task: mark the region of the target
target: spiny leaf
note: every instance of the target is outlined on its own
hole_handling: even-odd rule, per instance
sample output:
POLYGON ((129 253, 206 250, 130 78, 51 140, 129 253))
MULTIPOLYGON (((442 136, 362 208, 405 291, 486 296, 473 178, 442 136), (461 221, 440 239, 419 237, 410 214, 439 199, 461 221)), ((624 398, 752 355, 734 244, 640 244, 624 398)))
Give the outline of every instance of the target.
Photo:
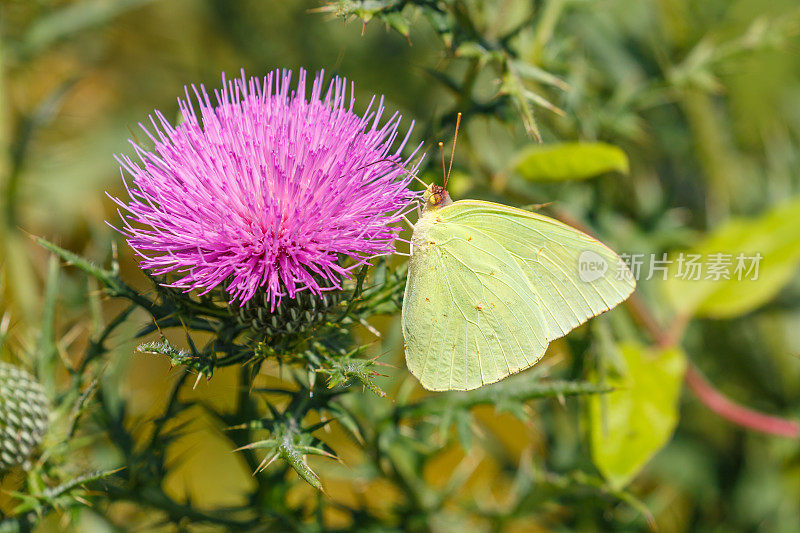
POLYGON ((135 350, 140 353, 147 353, 163 355, 169 358, 171 366, 175 366, 182 365, 192 369, 198 371, 200 375, 204 375, 208 378, 212 377, 213 367, 212 362, 206 358, 172 346, 163 336, 161 341, 152 341, 141 344, 135 350))
POLYGON ((99 267, 90 261, 41 237, 33 237, 38 244, 54 253, 60 257, 69 265, 75 266, 89 275, 97 279, 109 288, 115 285, 113 272, 99 267))
POLYGON ((352 380, 358 381, 365 387, 380 397, 386 397, 386 393, 371 380, 380 373, 368 369, 375 364, 375 361, 362 359, 342 358, 344 359, 334 360, 329 368, 320 369, 319 372, 323 373, 328 375, 328 388, 334 388, 343 385, 352 380))
POLYGON ((529 377, 521 376, 505 380, 500 384, 482 388, 467 392, 454 392, 442 393, 426 397, 418 402, 401 407, 399 411, 404 417, 414 417, 440 413, 482 405, 496 405, 506 403, 521 402, 536 399, 607 393, 614 389, 608 385, 586 382, 560 381, 532 381, 529 377))
POLYGON ((338 460, 336 456, 320 448, 296 443, 296 434, 282 427, 275 438, 255 442, 241 447, 235 451, 250 449, 264 449, 269 450, 255 471, 254 475, 266 469, 277 459, 282 459, 297 472, 299 476, 315 488, 321 491, 323 490, 320 479, 307 464, 303 458, 303 454, 313 454, 326 456, 338 460))
POLYGON ((140 295, 133 289, 122 281, 118 274, 116 268, 110 270, 99 267, 90 261, 43 238, 34 236, 33 238, 38 244, 56 254, 69 265, 73 265, 99 281, 103 284, 107 292, 112 296, 126 298, 135 303, 149 310, 153 307, 152 303, 145 297, 140 295))
POLYGON ((44 491, 43 496, 48 499, 53 499, 66 493, 77 487, 90 483, 104 479, 124 470, 124 466, 116 469, 100 471, 97 471, 86 473, 62 484, 44 491))
POLYGON ((279 456, 284 460, 297 472, 299 476, 307 482, 313 487, 324 492, 322 484, 318 476, 308 465, 304 460, 301 452, 289 441, 287 440, 280 444, 278 451, 279 456))
POLYGON ((63 497, 69 496, 73 490, 86 484, 98 481, 111 476, 125 468, 120 468, 111 470, 89 472, 81 475, 54 487, 48 488, 37 494, 15 494, 15 496, 23 501, 14 510, 15 514, 20 514, 35 511, 49 507, 54 507, 62 504, 63 497))

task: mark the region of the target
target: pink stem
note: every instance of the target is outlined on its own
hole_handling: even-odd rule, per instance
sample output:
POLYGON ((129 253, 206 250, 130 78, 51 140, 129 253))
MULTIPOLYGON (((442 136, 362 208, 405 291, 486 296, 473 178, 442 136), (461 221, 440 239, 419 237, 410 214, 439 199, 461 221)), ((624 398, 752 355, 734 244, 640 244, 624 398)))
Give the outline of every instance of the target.
POLYGON ((727 420, 746 428, 774 435, 792 438, 800 438, 800 423, 764 414, 742 406, 732 401, 714 388, 696 367, 690 363, 686 370, 685 379, 686 383, 693 392, 708 408, 727 420))
MULTIPOLYGON (((685 376, 685 380, 690 389, 699 400, 711 410, 723 418, 740 426, 773 435, 794 438, 800 438, 800 423, 764 414, 740 405, 728 398, 712 386, 697 368, 689 360, 685 376)), ((660 326, 652 315, 642 299, 637 294, 633 294, 626 303, 634 317, 659 346, 672 346, 679 342, 688 320, 684 317, 677 317, 672 327, 667 332, 660 326)))

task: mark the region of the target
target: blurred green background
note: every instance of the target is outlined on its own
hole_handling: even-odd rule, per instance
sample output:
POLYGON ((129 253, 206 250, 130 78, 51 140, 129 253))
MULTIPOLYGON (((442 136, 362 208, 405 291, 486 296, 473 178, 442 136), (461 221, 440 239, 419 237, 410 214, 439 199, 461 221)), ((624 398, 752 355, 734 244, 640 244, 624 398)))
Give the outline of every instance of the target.
MULTIPOLYGON (((590 227, 618 252, 659 254, 690 248, 760 251, 772 262, 761 285, 693 296, 702 303, 687 306, 693 288, 646 279, 638 289, 659 322, 688 324, 682 341, 687 354, 718 389, 746 405, 790 418, 800 418, 800 143, 800 13, 795 0, 549 0, 441 1, 443 20, 415 7, 426 2, 339 2, 255 0, 2 0, 0 54, 0 256, 3 309, 13 314, 14 343, 26 352, 40 313, 48 255, 25 235, 40 235, 101 263, 109 260, 114 233, 104 222, 118 220, 113 204, 104 193, 124 193, 114 153, 133 153, 126 139, 142 136, 138 126, 154 108, 174 117, 186 83, 218 87, 221 73, 259 75, 276 68, 324 70, 356 81, 357 109, 363 109, 372 94, 384 94, 387 108, 417 122, 411 145, 424 140, 429 152, 425 181, 441 178, 434 143, 452 137, 455 112, 465 113, 450 192, 456 198, 486 198, 514 205, 555 202, 554 209, 590 227), (554 181, 529 176, 514 162, 534 144, 534 128, 545 141, 602 141, 623 148, 631 162, 629 173, 607 172, 592 180, 554 181)), ((796 440, 750 432, 720 418, 685 391, 676 433, 632 485, 631 491, 649 507, 661 531, 798 531, 800 527, 800 446, 796 440)), ((476 423, 502 451, 506 464, 485 454, 457 496, 463 503, 502 500, 521 457, 530 451, 549 467, 589 464, 584 421, 579 404, 543 406, 529 425, 487 406, 474 411, 476 423)), ((211 424, 199 414, 191 422, 194 432, 174 445, 175 465, 164 482, 169 493, 206 509, 239 502, 252 478, 211 424)), ((593 493, 531 502, 532 516, 503 523, 504 530, 595 530, 616 527, 644 528, 642 521, 593 493)), ((163 402, 170 376, 165 360, 132 355, 132 343, 119 336, 109 379, 127 402, 131 428, 146 422, 163 402)), ((68 275, 60 287, 58 324, 65 358, 87 342, 85 279, 68 275)), ((550 349, 549 364, 565 375, 580 375, 601 351, 586 326, 550 349)), ((362 497, 375 509, 389 509, 398 495, 388 482, 357 488, 324 476, 331 498, 350 504, 362 497)), ((407 382, 396 315, 376 324, 387 334, 375 353, 387 353, 398 368, 381 385, 393 394, 407 382)), ((445 448, 426 464, 424 476, 434 487, 444 482, 465 454, 458 446, 445 448)), ((224 406, 233 401, 235 382, 231 373, 221 372, 193 394, 224 406)), ((115 504, 108 515, 147 530, 147 514, 131 504, 115 504)), ((129 248, 119 249, 124 277, 145 286, 129 248)), ((596 328, 636 329, 621 310, 609 314, 596 328)), ((359 464, 359 450, 335 434, 332 442, 347 463, 359 464)), ((431 524, 431 529, 446 531, 456 523, 487 529, 477 510, 467 520, 431 524)), ((343 511, 330 517, 332 525, 346 526, 356 519, 343 511)), ((310 498, 312 490, 301 486, 295 497, 310 498)))

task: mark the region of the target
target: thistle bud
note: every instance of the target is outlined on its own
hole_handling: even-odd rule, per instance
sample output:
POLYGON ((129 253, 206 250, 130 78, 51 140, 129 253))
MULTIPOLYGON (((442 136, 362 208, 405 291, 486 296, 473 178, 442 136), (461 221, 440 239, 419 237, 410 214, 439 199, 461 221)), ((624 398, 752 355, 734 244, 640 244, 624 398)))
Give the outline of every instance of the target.
POLYGON ((31 374, 12 364, 0 362, 0 471, 19 465, 28 468, 30 458, 35 448, 40 445, 47 430, 49 418, 49 403, 42 386, 31 374))

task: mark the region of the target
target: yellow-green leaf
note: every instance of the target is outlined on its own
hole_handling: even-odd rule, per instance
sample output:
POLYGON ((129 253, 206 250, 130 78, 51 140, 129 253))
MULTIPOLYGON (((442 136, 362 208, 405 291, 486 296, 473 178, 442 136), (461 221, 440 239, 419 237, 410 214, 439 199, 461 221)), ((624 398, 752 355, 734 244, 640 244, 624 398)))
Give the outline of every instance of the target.
POLYGON ((800 263, 800 197, 773 209, 755 219, 733 219, 717 228, 692 250, 673 254, 667 278, 663 285, 665 296, 676 312, 684 315, 717 318, 728 318, 738 316, 757 308, 772 299, 795 274, 800 263), (709 268, 721 259, 727 264, 727 276, 719 277, 715 274, 709 278, 709 268), (701 266, 700 278, 687 266, 689 257, 698 258, 701 266))
POLYGON ((618 147, 604 143, 576 143, 557 143, 529 146, 519 152, 513 161, 512 168, 523 177, 532 181, 555 181, 587 179, 604 173, 616 171, 625 174, 629 172, 629 162, 626 154, 618 147))
POLYGON ((678 407, 681 385, 686 365, 686 355, 678 348, 659 349, 647 348, 634 343, 628 343, 618 346, 622 357, 618 368, 610 371, 605 383, 615 388, 614 392, 589 398, 589 414, 592 457, 595 464, 613 488, 620 489, 627 485, 656 452, 669 441, 678 419, 678 407))

